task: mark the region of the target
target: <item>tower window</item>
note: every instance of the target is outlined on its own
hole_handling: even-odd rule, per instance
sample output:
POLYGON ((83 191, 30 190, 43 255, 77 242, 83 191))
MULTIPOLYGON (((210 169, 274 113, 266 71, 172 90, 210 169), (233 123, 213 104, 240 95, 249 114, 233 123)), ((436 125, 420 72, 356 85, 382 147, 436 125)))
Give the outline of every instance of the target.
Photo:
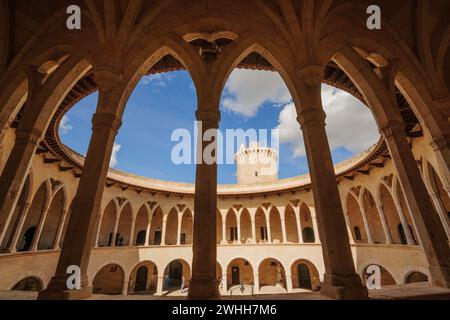
POLYGON ((258 177, 258 172, 256 171, 255 173, 255 177, 258 177))

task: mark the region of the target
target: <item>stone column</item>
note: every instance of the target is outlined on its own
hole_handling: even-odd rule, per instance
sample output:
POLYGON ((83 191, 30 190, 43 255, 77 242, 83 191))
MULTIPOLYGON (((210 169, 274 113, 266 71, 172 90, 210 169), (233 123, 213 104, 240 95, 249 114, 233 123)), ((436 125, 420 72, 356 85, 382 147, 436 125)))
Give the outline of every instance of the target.
POLYGON ((194 210, 196 213, 196 219, 194 220, 193 245, 192 277, 190 285, 189 299, 214 299, 220 297, 216 275, 217 251, 217 233, 210 230, 216 230, 217 190, 217 162, 215 156, 217 156, 217 136, 212 138, 210 143, 203 142, 203 138, 206 133, 212 134, 217 133, 220 119, 220 114, 217 107, 217 111, 201 109, 198 110, 196 116, 199 123, 197 151, 197 164, 195 190, 194 210), (215 154, 211 154, 211 150, 215 150, 215 154), (209 156, 214 156, 212 160, 209 156))
POLYGON ((179 214, 177 224, 177 246, 180 246, 181 244, 181 235, 182 219, 182 214, 179 214))
POLYGON ((221 292, 222 295, 226 295, 228 293, 227 286, 227 270, 223 271, 225 272, 222 272, 222 276, 223 286, 221 292))
POLYGON ((286 285, 287 293, 291 293, 293 292, 293 288, 292 277, 291 273, 286 272, 286 285))
POLYGON ((254 294, 256 295, 260 293, 260 290, 259 285, 260 287, 259 280, 259 274, 258 272, 254 272, 254 294))
POLYGON ((298 97, 301 105, 297 105, 298 120, 302 128, 309 166, 315 205, 324 260, 325 271, 324 280, 321 287, 322 294, 338 299, 366 299, 368 295, 367 291, 355 269, 340 197, 336 181, 336 177, 325 127, 325 114, 322 107, 321 92, 321 84, 323 72, 323 66, 315 65, 306 65, 297 71, 298 86, 298 97))
POLYGON ((13 230, 13 234, 12 235, 5 251, 7 253, 13 253, 17 251, 17 247, 19 239, 20 236, 22 232, 23 226, 28 215, 29 210, 31 206, 31 202, 27 202, 24 206, 24 208, 22 214, 20 215, 18 223, 15 230, 13 230))
POLYGON ((315 244, 320 244, 320 238, 318 226, 317 221, 316 211, 314 207, 309 207, 309 211, 310 210, 313 227, 314 234, 315 244))
POLYGON ((115 222, 112 236, 112 240, 111 247, 116 247, 116 240, 118 232, 118 228, 120 220, 120 217, 121 213, 119 213, 116 215, 116 219, 115 222))
POLYGON ((165 246, 166 244, 166 234, 168 214, 169 212, 167 214, 163 216, 162 231, 161 238, 161 242, 160 246, 165 246))
POLYGON ((257 209, 255 208, 249 208, 247 209, 249 212, 251 221, 252 239, 252 243, 256 244, 257 243, 256 236, 256 213, 257 209))
MULTIPOLYGON (((98 221, 97 225, 96 226, 94 234, 94 245, 93 243, 94 248, 98 248, 98 243, 101 229, 101 225, 102 219, 103 218, 102 214, 99 214, 98 221)), ((103 211, 104 210, 100 211, 103 212, 103 211)))
POLYGON ((148 221, 148 222, 146 230, 145 247, 148 247, 150 244, 150 240, 151 226, 151 222, 152 222, 150 218, 148 221))
POLYGON ((127 296, 128 294, 129 285, 129 281, 125 280, 123 282, 122 290, 122 294, 123 296, 127 296))
POLYGON ((430 193, 431 199, 432 199, 441 221, 445 231, 448 239, 450 240, 450 227, 448 219, 447 211, 441 199, 441 195, 437 192, 432 192, 430 193))
POLYGON ((303 233, 301 225, 300 207, 294 207, 294 211, 295 213, 297 230, 299 242, 299 244, 304 244, 303 233))
POLYGON ((379 212, 380 218, 385 236, 387 245, 388 244, 392 244, 393 242, 391 235, 386 218, 383 205, 377 202, 376 204, 378 212, 379 212))
POLYGON ((374 243, 368 220, 367 217, 366 211, 363 205, 362 206, 359 200, 358 202, 365 229, 369 244, 374 244, 374 243))
POLYGON ((40 240, 43 229, 48 212, 49 208, 48 204, 47 206, 44 207, 41 213, 37 228, 35 233, 33 239, 30 249, 30 251, 37 251, 39 242, 40 240))
POLYGON ((156 292, 156 294, 154 295, 158 296, 162 296, 163 292, 164 278, 164 276, 158 276, 156 292))
POLYGON ((241 213, 240 213, 236 215, 237 220, 237 224, 238 242, 236 243, 241 244, 242 244, 241 233, 241 213))
POLYGON ((53 249, 57 250, 60 249, 60 242, 62 235, 64 227, 64 226, 68 212, 68 210, 69 209, 65 208, 61 216, 60 222, 56 233, 55 236, 53 244, 53 249))
POLYGON ((399 215, 400 220, 403 227, 404 232, 407 239, 407 244, 412 246, 416 245, 409 225, 404 213, 401 205, 398 199, 397 200, 397 195, 394 195, 394 204, 396 208, 399 215))
POLYGON ((407 140, 403 121, 393 120, 382 127, 381 131, 386 142, 396 169, 398 173, 400 183, 404 191, 408 206, 414 221, 424 251, 428 261, 431 278, 433 284, 443 287, 450 287, 450 252, 445 231, 437 214, 434 209, 409 144, 407 140))
POLYGON ((132 221, 130 231, 130 235, 128 245, 128 247, 133 247, 134 245, 134 237, 135 231, 136 215, 133 214, 132 219, 132 221))
POLYGON ((120 76, 112 70, 107 69, 98 71, 99 97, 97 112, 93 118, 93 126, 92 135, 85 162, 82 175, 79 183, 76 195, 72 203, 72 209, 63 246, 55 273, 46 290, 39 293, 38 299, 81 299, 91 296, 92 288, 89 284, 87 273, 91 253, 96 221, 101 204, 114 142, 118 131, 121 125, 121 112, 117 112, 126 102, 122 95, 127 91, 118 84, 120 76), (66 272, 67 268, 72 265, 79 266, 81 273, 81 290, 67 290, 66 282, 69 275, 66 272))
POLYGON ((226 245, 228 243, 227 240, 226 220, 226 212, 225 215, 225 220, 224 217, 222 210, 220 210, 221 216, 220 214, 221 218, 222 234, 222 238, 221 243, 222 245, 226 245))
POLYGON ((281 223, 282 231, 282 243, 287 243, 287 234, 286 230, 285 215, 285 209, 284 207, 281 207, 277 208, 280 214, 281 223))
POLYGON ((344 216, 347 228, 350 244, 355 244, 354 236, 353 235, 353 231, 351 225, 349 216, 347 211, 346 213, 345 211, 344 216))
POLYGON ((271 229, 270 216, 270 210, 268 209, 264 209, 265 213, 267 229, 267 243, 270 244, 272 243, 271 229))

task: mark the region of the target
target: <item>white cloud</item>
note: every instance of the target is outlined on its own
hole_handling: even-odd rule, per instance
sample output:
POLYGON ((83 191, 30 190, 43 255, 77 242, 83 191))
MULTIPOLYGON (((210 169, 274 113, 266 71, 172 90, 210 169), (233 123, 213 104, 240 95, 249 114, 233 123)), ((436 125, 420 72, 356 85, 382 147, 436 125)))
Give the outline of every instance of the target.
POLYGON ((120 144, 114 143, 114 144, 110 161, 110 167, 115 167, 118 163, 118 154, 122 146, 120 144))
POLYGON ((259 109, 267 102, 280 105, 285 105, 291 101, 291 96, 284 82, 279 74, 275 72, 263 71, 258 71, 242 69, 237 69, 232 72, 225 87, 225 94, 222 103, 223 107, 227 110, 246 117, 252 117, 256 115, 259 109))
POLYGON ((174 76, 168 73, 162 73, 160 74, 153 74, 145 76, 142 79, 143 84, 146 85, 154 85, 157 87, 162 88, 166 87, 168 83, 173 77, 174 76))
POLYGON ((64 115, 61 120, 59 127, 61 134, 66 134, 72 130, 73 128, 71 124, 70 126, 70 121, 68 116, 66 115, 64 115))
MULTIPOLYGON (((338 90, 328 85, 323 85, 322 90, 322 96, 324 109, 327 115, 327 126, 326 128, 331 150, 335 150, 342 147, 356 154, 363 151, 378 141, 379 134, 375 120, 370 110, 356 98, 342 90, 338 90)), ((290 144, 294 157, 306 156, 306 152, 299 124, 296 119, 297 115, 294 105, 292 103, 285 106, 280 114, 278 130, 280 128, 280 143, 290 144)))

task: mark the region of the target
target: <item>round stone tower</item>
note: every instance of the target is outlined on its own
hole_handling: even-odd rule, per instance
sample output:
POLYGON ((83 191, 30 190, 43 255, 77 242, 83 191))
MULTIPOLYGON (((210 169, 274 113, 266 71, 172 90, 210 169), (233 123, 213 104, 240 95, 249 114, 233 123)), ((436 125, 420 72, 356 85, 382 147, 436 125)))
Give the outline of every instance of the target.
POLYGON ((238 184, 256 184, 260 183, 273 182, 278 179, 278 161, 279 159, 278 154, 275 149, 264 147, 260 147, 258 142, 251 142, 248 148, 241 144, 239 151, 235 155, 235 159, 237 166, 237 178, 238 184))

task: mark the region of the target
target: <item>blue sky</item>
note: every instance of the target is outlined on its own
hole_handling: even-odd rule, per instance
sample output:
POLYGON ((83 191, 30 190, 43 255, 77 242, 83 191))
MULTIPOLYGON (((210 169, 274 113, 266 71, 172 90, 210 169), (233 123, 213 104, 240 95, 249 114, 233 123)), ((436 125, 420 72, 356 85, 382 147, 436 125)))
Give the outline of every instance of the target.
MULTIPOLYGON (((193 138, 196 106, 196 92, 188 72, 178 71, 143 78, 129 99, 124 115, 122 127, 117 137, 111 165, 116 169, 151 178, 182 182, 195 182, 195 165, 175 165, 171 159, 171 153, 177 142, 170 141, 173 131, 180 128, 189 130, 193 138)), ((296 122, 296 114, 288 91, 280 77, 277 73, 263 71, 235 70, 228 81, 222 98, 220 130, 224 133, 226 129, 257 129, 280 129, 280 161, 279 178, 285 178, 307 173, 308 169, 300 128, 296 122)), ((323 87, 324 108, 327 113, 327 130, 335 163, 342 161, 376 143, 378 136, 375 123, 369 110, 357 100, 346 93, 327 86, 323 87)), ((82 100, 66 114, 60 127, 60 134, 62 142, 82 154, 86 153, 91 133, 91 120, 97 104, 97 93, 82 100)), ((235 164, 218 165, 218 182, 224 184, 236 183, 235 164)))

